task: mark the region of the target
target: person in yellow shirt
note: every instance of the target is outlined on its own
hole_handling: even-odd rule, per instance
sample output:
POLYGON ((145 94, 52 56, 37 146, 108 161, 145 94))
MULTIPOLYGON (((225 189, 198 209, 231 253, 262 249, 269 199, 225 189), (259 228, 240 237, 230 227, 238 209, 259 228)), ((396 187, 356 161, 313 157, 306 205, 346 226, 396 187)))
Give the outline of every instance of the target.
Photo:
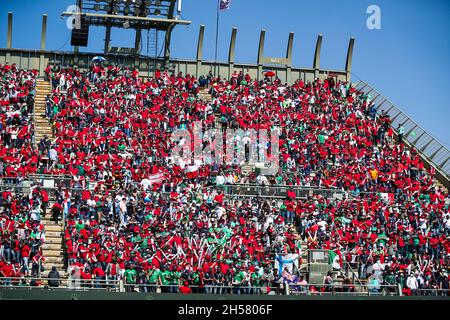
POLYGON ((374 168, 373 169, 369 171, 371 176, 373 180, 377 180, 378 178, 378 170, 374 168))

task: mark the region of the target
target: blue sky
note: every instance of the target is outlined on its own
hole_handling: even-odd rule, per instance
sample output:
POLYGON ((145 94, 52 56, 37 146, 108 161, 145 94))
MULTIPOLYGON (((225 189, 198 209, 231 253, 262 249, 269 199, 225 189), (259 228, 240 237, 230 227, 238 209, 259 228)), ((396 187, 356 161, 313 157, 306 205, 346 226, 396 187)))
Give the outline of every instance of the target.
MULTIPOLYGON (((348 41, 351 36, 356 38, 353 63, 353 74, 372 85, 432 134, 448 146, 450 145, 450 109, 448 103, 448 95, 450 91, 450 46, 448 34, 450 30, 450 1, 430 0, 343 0, 339 1, 327 0, 318 1, 290 0, 232 0, 230 10, 222 12, 220 17, 218 59, 226 61, 232 26, 237 27, 236 62, 256 62, 259 35, 260 29, 266 29, 265 56, 285 56, 288 33, 294 31, 293 65, 303 67, 311 67, 317 35, 323 33, 321 68, 344 69, 348 41), (365 23, 369 16, 366 12, 368 5, 378 5, 381 10, 381 30, 369 30, 365 23)), ((13 30, 13 47, 34 49, 39 48, 42 13, 48 13, 47 49, 70 51, 70 33, 59 14, 76 0, 0 0, 0 47, 6 47, 7 11, 14 12, 13 30)), ((205 24, 205 37, 204 58, 212 61, 214 56, 216 12, 217 0, 183 0, 182 18, 193 22, 191 26, 178 26, 172 34, 172 56, 178 58, 195 58, 196 47, 199 25, 205 24)), ((104 29, 91 26, 88 48, 81 50, 93 52, 101 51, 103 47, 104 29)), ((132 46, 134 35, 132 31, 115 29, 112 33, 112 45, 132 46)))

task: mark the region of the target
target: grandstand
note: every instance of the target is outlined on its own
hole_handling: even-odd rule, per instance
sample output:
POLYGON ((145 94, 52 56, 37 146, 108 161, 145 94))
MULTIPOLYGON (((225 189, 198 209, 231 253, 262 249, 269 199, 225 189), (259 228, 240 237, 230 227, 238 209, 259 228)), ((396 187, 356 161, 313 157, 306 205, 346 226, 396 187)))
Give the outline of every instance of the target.
MULTIPOLYGON (((236 63, 234 56, 237 28, 232 30, 227 64, 203 60, 204 25, 200 27, 195 61, 170 58, 170 33, 175 23, 189 23, 174 19, 175 1, 167 1, 167 15, 158 19, 142 17, 131 21, 131 28, 166 31, 164 57, 151 57, 114 51, 105 43, 104 62, 95 59, 100 53, 46 51, 46 14, 43 18, 40 50, 12 49, 12 13, 8 13, 7 48, 0 48, 0 114, 2 118, 0 152, 1 191, 0 286, 11 289, 51 287, 56 290, 154 294, 190 293, 208 295, 404 295, 448 296, 450 249, 450 151, 368 83, 351 81, 354 38, 349 41, 345 70, 324 70, 319 66, 323 35, 318 35, 312 69, 292 66, 293 32, 288 35, 286 57, 265 57, 265 30, 261 30, 256 64, 236 63), (200 146, 189 145, 195 123, 201 125, 200 146), (271 141, 263 140, 263 130, 270 131, 271 141), (277 162, 276 171, 265 174, 277 162), (229 131, 234 134, 231 141, 226 138, 229 131), (192 149, 200 147, 200 158, 192 149)), ((108 13, 84 16, 91 25, 107 25, 108 13)), ((121 26, 120 18, 115 18, 113 26, 121 26)))

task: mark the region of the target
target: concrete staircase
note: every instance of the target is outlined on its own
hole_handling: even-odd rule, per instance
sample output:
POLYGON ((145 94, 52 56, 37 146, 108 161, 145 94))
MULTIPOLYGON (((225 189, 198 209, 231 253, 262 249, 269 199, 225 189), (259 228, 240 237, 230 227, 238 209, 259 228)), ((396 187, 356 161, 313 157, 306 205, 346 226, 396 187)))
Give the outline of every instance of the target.
POLYGON ((34 109, 35 129, 34 127, 35 135, 35 144, 37 145, 44 136, 46 136, 50 139, 54 138, 53 137, 52 129, 47 118, 45 116, 45 112, 46 106, 45 102, 46 96, 51 93, 51 85, 49 81, 45 81, 39 78, 36 85, 36 93, 35 100, 34 109))
POLYGON ((41 222, 42 222, 45 228, 45 241, 42 248, 44 259, 45 257, 45 267, 44 276, 46 276, 53 266, 57 266, 56 267, 62 277, 65 277, 64 266, 63 239, 63 226, 61 222, 57 224, 51 220, 51 214, 48 212, 51 210, 47 210, 46 216, 42 218, 41 222))
POLYGON ((207 88, 203 88, 205 89, 200 89, 199 91, 199 95, 201 99, 207 101, 211 101, 212 99, 212 97, 210 93, 209 94, 209 89, 207 88))

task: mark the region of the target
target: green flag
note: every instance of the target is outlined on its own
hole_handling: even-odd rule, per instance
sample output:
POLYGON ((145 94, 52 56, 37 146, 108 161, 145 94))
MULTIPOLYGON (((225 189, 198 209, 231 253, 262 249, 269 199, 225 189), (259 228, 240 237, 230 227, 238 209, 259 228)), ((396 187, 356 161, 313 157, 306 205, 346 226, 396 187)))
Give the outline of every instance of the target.
POLYGON ((332 266, 334 259, 337 255, 334 251, 330 250, 328 252, 329 260, 328 262, 330 266, 331 264, 332 266))

